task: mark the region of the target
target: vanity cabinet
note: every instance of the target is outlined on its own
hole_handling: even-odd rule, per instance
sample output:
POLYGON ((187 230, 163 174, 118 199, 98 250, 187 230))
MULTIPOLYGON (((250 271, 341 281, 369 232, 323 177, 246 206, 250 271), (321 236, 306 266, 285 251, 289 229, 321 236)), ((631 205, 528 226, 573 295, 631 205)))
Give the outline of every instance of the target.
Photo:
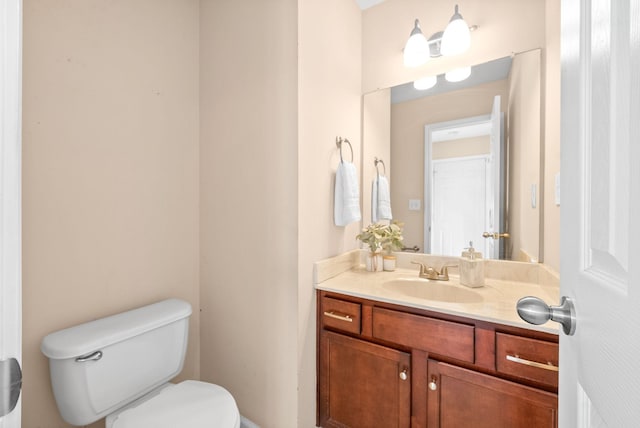
POLYGON ((319 427, 409 427, 411 397, 410 378, 411 370, 410 355, 406 352, 377 344, 347 335, 352 334, 359 337, 361 330, 361 304, 328 297, 321 299, 321 311, 324 328, 320 330, 319 351, 319 382, 320 388, 318 397, 320 412, 319 427))
POLYGON ((557 427, 557 391, 558 337, 552 334, 381 302, 324 291, 318 291, 318 427, 426 427, 430 428, 485 427, 525 428, 557 427))

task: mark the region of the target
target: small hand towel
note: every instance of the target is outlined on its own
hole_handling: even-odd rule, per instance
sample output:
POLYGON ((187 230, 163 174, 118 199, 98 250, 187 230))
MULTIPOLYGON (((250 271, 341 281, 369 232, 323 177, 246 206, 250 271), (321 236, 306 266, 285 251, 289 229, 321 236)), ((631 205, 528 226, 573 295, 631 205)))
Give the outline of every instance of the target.
POLYGON ((359 199, 359 185, 355 165, 350 162, 340 162, 336 174, 334 198, 334 221, 337 226, 345 226, 353 222, 361 220, 360 204, 359 199))
POLYGON ((392 216, 390 200, 390 196, 389 183, 387 179, 384 175, 378 175, 374 181, 373 186, 375 190, 375 198, 372 194, 372 217, 374 217, 373 213, 375 213, 375 218, 374 222, 381 220, 391 220, 392 216), (375 211, 373 208, 373 202, 375 200, 375 211))
POLYGON ((378 216, 378 185, 377 178, 372 179, 371 205, 371 223, 377 223, 379 219, 378 216))

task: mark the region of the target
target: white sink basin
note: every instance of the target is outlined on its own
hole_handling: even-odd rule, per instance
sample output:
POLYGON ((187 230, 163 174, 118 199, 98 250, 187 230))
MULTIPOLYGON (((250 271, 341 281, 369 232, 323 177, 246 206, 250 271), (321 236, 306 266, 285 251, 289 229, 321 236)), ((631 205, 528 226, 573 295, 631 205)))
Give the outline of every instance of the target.
POLYGON ((388 281, 382 284, 382 288, 400 293, 406 296, 435 301, 457 303, 477 303, 483 301, 483 297, 478 293, 462 286, 443 281, 437 281, 418 278, 403 278, 388 281))

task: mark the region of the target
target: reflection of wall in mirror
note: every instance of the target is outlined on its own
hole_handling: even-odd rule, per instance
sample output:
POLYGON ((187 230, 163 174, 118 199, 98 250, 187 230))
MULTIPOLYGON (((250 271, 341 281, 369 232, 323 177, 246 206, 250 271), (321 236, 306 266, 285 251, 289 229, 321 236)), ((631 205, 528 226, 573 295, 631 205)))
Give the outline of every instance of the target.
POLYGON ((511 73, 508 79, 484 84, 471 88, 431 96, 391 105, 391 136, 393 177, 391 187, 394 216, 405 221, 405 241, 410 245, 421 242, 424 231, 423 219, 424 211, 430 208, 425 197, 422 211, 409 211, 405 205, 408 199, 420 199, 424 193, 423 179, 424 161, 424 125, 482 115, 490 113, 492 96, 501 95, 502 111, 506 112, 508 127, 509 165, 507 219, 508 225, 507 230, 512 237, 505 242, 508 259, 523 261, 538 261, 540 249, 540 210, 539 193, 534 207, 531 200, 531 186, 540 189, 540 133, 541 129, 540 78, 540 49, 514 56, 511 73))
POLYGON ((434 142, 432 144, 432 152, 431 156, 432 160, 483 155, 490 153, 490 138, 489 134, 484 136, 466 138, 461 138, 453 140, 434 142))
POLYGON ((405 222, 405 244, 409 246, 417 245, 422 248, 424 232, 424 210, 429 208, 427 201, 423 201, 422 211, 409 211, 408 206, 408 199, 424 199, 424 128, 425 124, 444 122, 462 118, 486 115, 491 111, 492 100, 495 95, 501 95, 502 111, 506 111, 508 96, 508 83, 506 79, 474 86, 476 87, 421 98, 391 105, 391 166, 394 172, 391 181, 392 208, 395 218, 405 222))
POLYGON ((521 261, 538 261, 540 252, 540 220, 541 204, 540 167, 541 145, 540 50, 535 50, 514 56, 509 81, 508 123, 509 159, 510 165, 509 170, 508 221, 509 231, 512 235, 511 242, 511 259, 521 261))
MULTIPOLYGON (((372 182, 376 175, 376 168, 374 164, 374 157, 383 160, 387 178, 391 176, 390 149, 389 145, 390 137, 390 117, 389 113, 390 97, 390 89, 384 89, 364 96, 363 107, 363 121, 362 138, 368 142, 362 146, 362 224, 365 226, 371 223, 371 190, 372 182)), ((393 202, 395 195, 391 191, 391 201, 393 202)), ((391 208, 395 218, 402 219, 396 215, 391 208)), ((380 172, 383 173, 383 167, 379 166, 380 172)))

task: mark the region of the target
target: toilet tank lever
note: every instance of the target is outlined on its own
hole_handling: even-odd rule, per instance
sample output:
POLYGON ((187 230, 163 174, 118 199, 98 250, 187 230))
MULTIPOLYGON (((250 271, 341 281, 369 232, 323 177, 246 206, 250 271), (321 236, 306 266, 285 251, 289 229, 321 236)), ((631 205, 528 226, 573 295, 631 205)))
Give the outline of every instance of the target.
POLYGON ((97 351, 90 354, 84 356, 78 357, 74 360, 77 362, 80 362, 97 361, 101 359, 103 355, 102 351, 97 351))

